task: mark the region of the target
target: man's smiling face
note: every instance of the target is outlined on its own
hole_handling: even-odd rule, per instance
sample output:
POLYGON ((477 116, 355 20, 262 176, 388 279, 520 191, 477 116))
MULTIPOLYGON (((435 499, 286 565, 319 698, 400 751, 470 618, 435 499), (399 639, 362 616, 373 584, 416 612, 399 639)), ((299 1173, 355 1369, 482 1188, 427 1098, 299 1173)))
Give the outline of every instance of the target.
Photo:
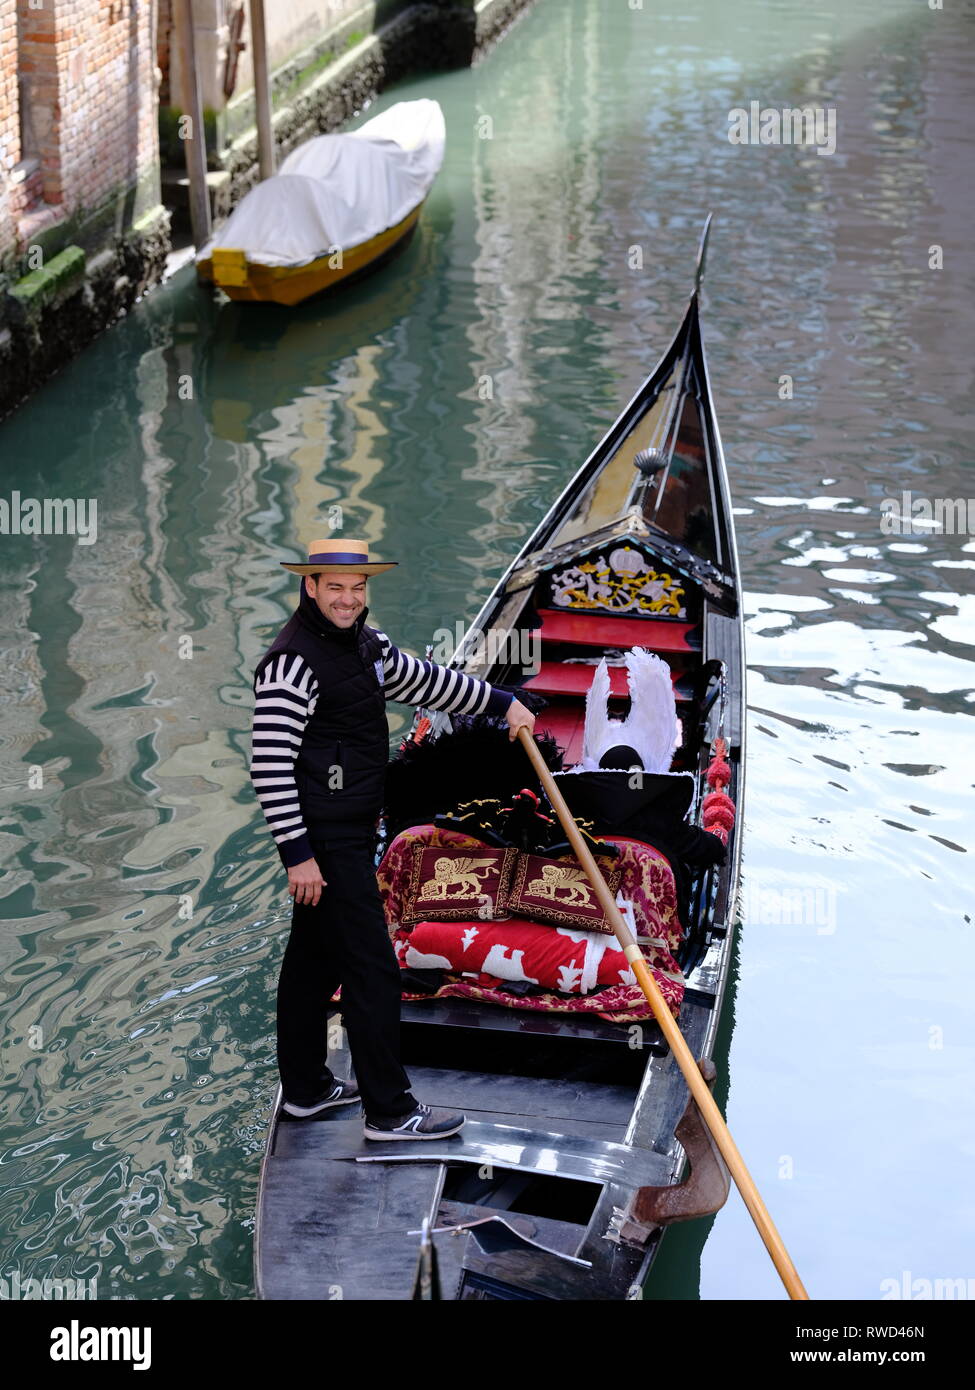
POLYGON ((362 574, 322 573, 317 576, 306 576, 305 582, 307 591, 323 615, 336 626, 342 628, 350 627, 365 607, 367 576, 362 574))

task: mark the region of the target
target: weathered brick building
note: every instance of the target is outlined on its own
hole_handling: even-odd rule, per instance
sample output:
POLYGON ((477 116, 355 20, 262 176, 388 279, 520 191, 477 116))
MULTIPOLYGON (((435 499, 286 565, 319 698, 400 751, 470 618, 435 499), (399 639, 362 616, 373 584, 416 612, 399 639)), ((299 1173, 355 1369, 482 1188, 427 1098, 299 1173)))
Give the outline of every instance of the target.
POLYGON ((168 247, 168 218, 160 202, 154 18, 155 6, 136 0, 0 0, 0 290, 0 402, 18 398, 133 302, 142 289, 160 276, 168 247))
POLYGON ((158 205, 158 188, 152 176, 158 150, 156 117, 153 99, 155 84, 151 6, 130 4, 130 0, 64 0, 35 7, 30 0, 17 0, 15 35, 18 83, 16 128, 10 121, 10 138, 19 140, 21 182, 12 190, 21 241, 29 241, 33 234, 82 210, 88 215, 135 198, 134 212, 158 205))
MULTIPOLYGON (((0 0, 0 417, 161 279, 170 249, 171 207, 179 215, 187 197, 179 122, 185 104, 171 0, 0 0)), ((529 0, 265 0, 266 30, 275 141, 280 155, 319 132, 336 129, 388 83, 412 71, 468 64, 500 35, 529 0)), ((206 130, 210 201, 219 217, 258 179, 248 7, 240 0, 191 0, 197 72, 206 130)))

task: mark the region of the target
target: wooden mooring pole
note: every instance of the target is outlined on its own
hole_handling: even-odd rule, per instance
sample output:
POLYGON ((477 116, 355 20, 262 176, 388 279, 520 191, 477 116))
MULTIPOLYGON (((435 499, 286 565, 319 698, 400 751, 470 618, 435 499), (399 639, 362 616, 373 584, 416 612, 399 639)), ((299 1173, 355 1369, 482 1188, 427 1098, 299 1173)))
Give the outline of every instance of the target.
POLYGON ((250 0, 250 13, 252 54, 258 148, 259 171, 261 180, 271 177, 275 171, 275 155, 266 34, 264 0, 250 0))
POLYGON ((173 18, 177 33, 182 74, 184 116, 189 118, 189 125, 181 132, 184 143, 187 172, 189 183, 189 205, 193 241, 198 250, 209 238, 211 229, 210 206, 208 189, 204 123, 196 60, 191 0, 173 0, 173 18))

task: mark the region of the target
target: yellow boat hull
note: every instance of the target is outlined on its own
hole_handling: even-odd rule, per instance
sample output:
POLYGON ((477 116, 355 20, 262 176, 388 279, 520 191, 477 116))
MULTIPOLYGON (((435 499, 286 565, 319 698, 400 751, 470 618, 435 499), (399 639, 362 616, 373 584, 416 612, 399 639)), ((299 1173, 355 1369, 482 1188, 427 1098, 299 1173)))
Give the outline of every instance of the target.
POLYGON ((248 262, 245 252, 231 248, 215 248, 211 255, 197 263, 198 280, 214 283, 233 300, 273 302, 285 305, 294 305, 366 270, 384 258, 414 229, 423 207, 424 199, 397 224, 353 248, 321 257, 302 266, 269 266, 248 262))

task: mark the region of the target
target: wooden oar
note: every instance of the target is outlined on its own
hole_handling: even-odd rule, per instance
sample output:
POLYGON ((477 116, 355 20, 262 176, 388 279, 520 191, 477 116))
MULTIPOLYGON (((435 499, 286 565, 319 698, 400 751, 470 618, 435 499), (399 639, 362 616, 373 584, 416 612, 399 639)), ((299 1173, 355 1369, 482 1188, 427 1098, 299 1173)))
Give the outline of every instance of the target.
POLYGON ((652 975, 640 948, 629 929, 572 816, 531 734, 526 727, 520 727, 518 735, 581 864, 590 878, 600 903, 648 1001, 703 1117, 725 1161, 790 1297, 795 1300, 805 1300, 809 1297, 712 1095, 652 975))

